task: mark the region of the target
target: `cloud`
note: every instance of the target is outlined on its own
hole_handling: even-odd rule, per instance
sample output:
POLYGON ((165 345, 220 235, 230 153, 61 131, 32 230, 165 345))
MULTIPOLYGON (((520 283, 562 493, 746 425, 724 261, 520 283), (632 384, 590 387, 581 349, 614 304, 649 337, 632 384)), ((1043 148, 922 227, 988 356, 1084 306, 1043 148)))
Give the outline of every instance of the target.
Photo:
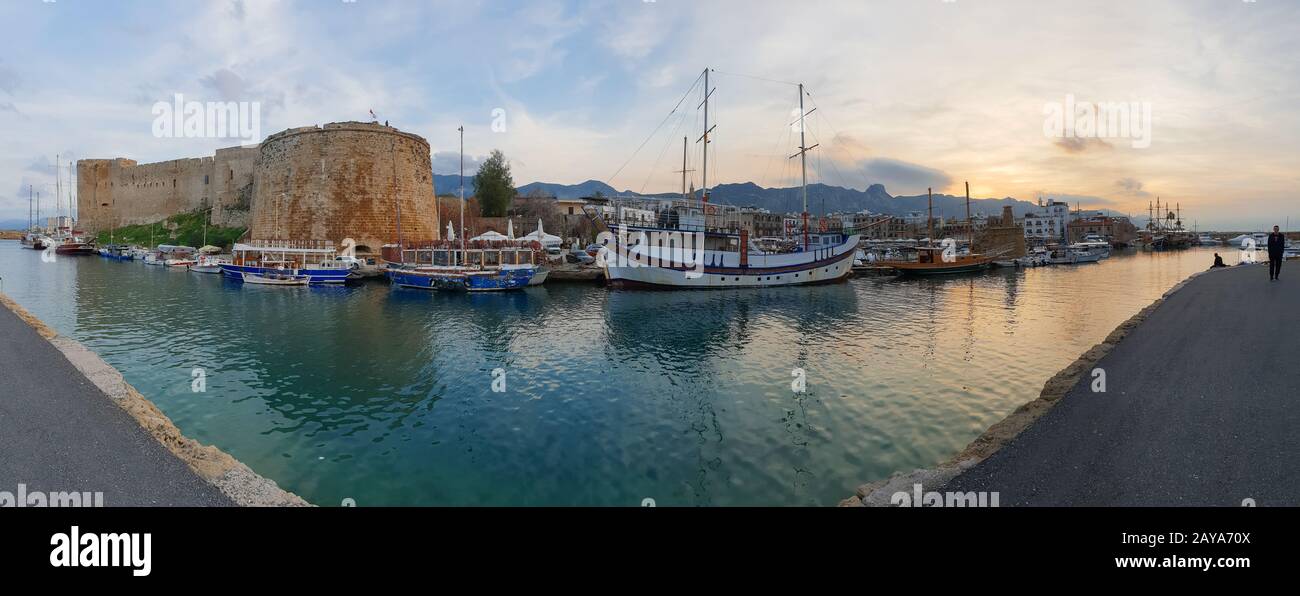
POLYGON ((1128 195, 1138 197, 1146 197, 1151 194, 1143 190, 1143 183, 1136 179, 1130 177, 1126 177, 1116 181, 1116 186, 1120 188, 1122 193, 1128 195))
POLYGON ((226 68, 222 68, 201 79, 201 83, 214 91, 220 99, 228 101, 237 101, 244 100, 247 86, 245 80, 234 72, 226 68))
POLYGON ((7 66, 0 60, 0 90, 12 95, 20 85, 21 80, 18 74, 11 68, 7 66))
MULTIPOLYGON (((432 165, 432 171, 437 174, 457 174, 460 170, 460 154, 452 151, 438 151, 433 153, 431 157, 432 165)), ((475 156, 466 154, 465 159, 465 172, 467 176, 476 173, 486 157, 484 156, 475 156)))
POLYGON ((927 188, 945 189, 952 184, 952 178, 941 170, 890 158, 872 158, 860 162, 858 167, 871 183, 880 183, 895 194, 921 191, 927 188))
POLYGON ((1066 152, 1071 154, 1080 153, 1090 149, 1109 149, 1113 147, 1110 143, 1098 138, 1062 137, 1055 142, 1055 145, 1059 147, 1066 152))

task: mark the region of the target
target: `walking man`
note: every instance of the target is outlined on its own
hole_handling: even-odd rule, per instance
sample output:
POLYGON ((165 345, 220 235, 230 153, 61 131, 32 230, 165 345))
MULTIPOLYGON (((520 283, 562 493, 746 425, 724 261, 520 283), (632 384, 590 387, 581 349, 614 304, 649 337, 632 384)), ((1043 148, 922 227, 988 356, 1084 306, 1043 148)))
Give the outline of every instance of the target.
POLYGON ((1269 259, 1270 280, 1274 280, 1278 279, 1284 255, 1285 243, 1285 237, 1280 231, 1279 227, 1275 225, 1272 233, 1268 235, 1267 244, 1269 259))

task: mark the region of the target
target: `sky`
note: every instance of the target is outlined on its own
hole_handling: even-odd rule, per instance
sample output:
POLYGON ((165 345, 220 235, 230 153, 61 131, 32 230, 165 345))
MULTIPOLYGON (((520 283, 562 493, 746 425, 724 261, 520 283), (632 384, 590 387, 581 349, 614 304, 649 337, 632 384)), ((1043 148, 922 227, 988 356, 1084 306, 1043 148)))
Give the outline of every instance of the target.
POLYGON ((893 194, 960 193, 968 180, 974 197, 1050 198, 1141 217, 1156 198, 1181 206, 1186 223, 1203 229, 1260 229, 1300 215, 1300 0, 1271 0, 959 0, 749 1, 713 0, 472 1, 190 0, 177 1, 9 0, 0 5, 0 139, 0 219, 27 219, 29 184, 42 193, 48 214, 56 159, 127 157, 142 163, 208 155, 241 139, 157 133, 155 104, 184 100, 256 104, 260 138, 291 127, 375 117, 430 141, 435 172, 456 173, 460 125, 470 169, 496 148, 509 158, 516 183, 604 181, 621 190, 658 192, 680 190, 684 136, 689 185, 704 184, 701 151, 703 70, 712 68, 708 184, 751 181, 764 186, 798 185, 799 82, 805 85, 809 181, 859 188, 879 183, 893 194), (1123 105, 1131 126, 1088 127, 1086 111, 1066 113, 1066 106, 1123 105))

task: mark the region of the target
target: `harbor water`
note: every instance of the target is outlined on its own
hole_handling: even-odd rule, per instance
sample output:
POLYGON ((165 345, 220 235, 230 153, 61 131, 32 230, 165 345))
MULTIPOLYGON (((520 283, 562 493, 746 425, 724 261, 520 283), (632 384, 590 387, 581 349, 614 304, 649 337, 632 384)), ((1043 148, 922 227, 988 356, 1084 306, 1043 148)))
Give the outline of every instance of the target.
POLYGON ((318 505, 504 505, 640 506, 647 497, 660 506, 731 505, 834 505, 861 483, 945 460, 1021 404, 1035 398, 1046 380, 1180 280, 1211 265, 1214 249, 1235 264, 1237 250, 1220 248, 1161 253, 1120 252, 1100 263, 920 279, 865 277, 830 286, 671 292, 611 291, 596 285, 548 285, 512 293, 472 295, 401 289, 375 282, 353 287, 248 287, 217 276, 93 257, 60 257, 50 263, 11 240, 0 242, 0 289, 59 332, 75 338, 102 356, 193 439, 217 446, 287 489, 318 505))

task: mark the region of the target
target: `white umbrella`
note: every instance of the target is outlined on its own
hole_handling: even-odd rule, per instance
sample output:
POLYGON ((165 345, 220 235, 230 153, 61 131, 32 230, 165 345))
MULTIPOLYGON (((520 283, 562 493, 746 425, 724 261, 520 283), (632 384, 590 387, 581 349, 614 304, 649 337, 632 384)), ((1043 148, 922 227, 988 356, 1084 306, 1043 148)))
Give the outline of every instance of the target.
POLYGON ((544 235, 542 223, 542 220, 543 219, 539 218, 536 232, 539 237, 545 236, 544 235))
POLYGON ((513 229, 513 221, 508 219, 508 224, 507 235, 508 239, 513 240, 515 237, 513 229))
POLYGON ((451 241, 455 241, 455 235, 454 230, 452 224, 448 221, 447 228, 447 240, 451 241))
POLYGON ((500 241, 507 240, 507 237, 495 231, 490 230, 480 235, 472 238, 471 241, 500 241))

